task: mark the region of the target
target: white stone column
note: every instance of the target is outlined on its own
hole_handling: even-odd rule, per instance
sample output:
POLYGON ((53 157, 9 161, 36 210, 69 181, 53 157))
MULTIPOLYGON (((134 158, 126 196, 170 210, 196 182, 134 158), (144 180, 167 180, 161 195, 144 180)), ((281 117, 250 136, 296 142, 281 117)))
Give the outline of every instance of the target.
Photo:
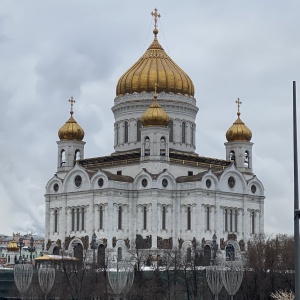
POLYGON ((48 195, 46 198, 46 202, 45 219, 45 242, 47 245, 48 240, 50 237, 50 198, 48 195))
POLYGON ((158 224, 157 219, 158 211, 157 200, 159 195, 157 190, 154 190, 152 194, 153 199, 152 204, 152 227, 152 248, 157 248, 157 236, 158 224))

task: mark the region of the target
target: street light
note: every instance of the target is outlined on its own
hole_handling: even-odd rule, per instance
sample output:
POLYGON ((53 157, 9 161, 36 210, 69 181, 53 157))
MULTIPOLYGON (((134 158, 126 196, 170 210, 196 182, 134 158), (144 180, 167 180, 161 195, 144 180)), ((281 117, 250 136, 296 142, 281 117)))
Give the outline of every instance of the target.
POLYGON ((97 247, 96 241, 97 237, 95 233, 95 231, 92 236, 92 240, 90 244, 91 249, 93 249, 93 266, 95 269, 95 251, 97 247))
POLYGON ((20 250, 19 263, 23 262, 22 261, 22 256, 21 255, 22 249, 25 245, 24 241, 23 243, 23 238, 21 237, 20 236, 18 245, 20 250))
POLYGON ((32 264, 32 253, 35 252, 36 248, 34 245, 34 240, 32 236, 31 235, 30 242, 30 247, 29 245, 28 250, 30 253, 30 258, 32 264))

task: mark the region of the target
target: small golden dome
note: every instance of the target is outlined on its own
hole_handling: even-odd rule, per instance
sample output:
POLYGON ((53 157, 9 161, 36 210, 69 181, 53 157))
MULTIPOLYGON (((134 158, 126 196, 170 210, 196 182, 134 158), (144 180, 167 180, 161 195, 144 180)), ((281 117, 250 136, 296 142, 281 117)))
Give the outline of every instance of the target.
POLYGON ((71 110, 70 112, 71 116, 65 124, 59 129, 58 134, 60 140, 75 140, 82 141, 84 137, 84 131, 78 124, 73 117, 73 104, 75 103, 75 99, 74 101, 72 96, 71 99, 69 101, 71 104, 71 110))
POLYGON ((153 102, 149 107, 144 113, 141 118, 142 125, 145 127, 154 126, 160 126, 167 127, 170 119, 168 115, 161 106, 157 103, 156 98, 157 97, 153 97, 155 98, 153 102))
POLYGON ((157 35, 158 31, 156 27, 153 31, 154 35, 154 40, 145 53, 135 64, 120 77, 116 89, 116 96, 128 94, 146 92, 152 92, 154 84, 158 83, 158 93, 162 92, 194 96, 194 86, 192 81, 188 75, 168 56, 157 40, 157 35))
POLYGON ((240 118, 240 113, 239 108, 241 103, 242 103, 239 98, 236 102, 238 106, 238 111, 237 113, 238 117, 236 121, 233 124, 227 131, 226 134, 226 138, 228 142, 242 141, 246 141, 248 142, 250 141, 252 137, 252 133, 251 131, 240 118))
POLYGON ((15 240, 13 240, 8 244, 7 249, 7 251, 15 251, 15 252, 19 251, 19 248, 15 240))

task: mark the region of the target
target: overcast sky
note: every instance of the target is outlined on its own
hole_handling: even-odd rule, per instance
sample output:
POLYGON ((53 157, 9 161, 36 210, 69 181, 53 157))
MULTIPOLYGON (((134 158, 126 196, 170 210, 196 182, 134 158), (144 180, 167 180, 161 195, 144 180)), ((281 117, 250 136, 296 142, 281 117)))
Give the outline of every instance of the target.
POLYGON ((139 59, 153 39, 153 21, 150 14, 156 6, 161 14, 158 39, 169 55, 193 79, 199 112, 197 118, 197 153, 203 156, 225 159, 225 133, 236 119, 236 98, 241 98, 241 118, 253 132, 253 171, 265 186, 265 233, 293 233, 293 165, 292 122, 292 81, 297 80, 300 96, 300 2, 295 0, 208 1, 200 0, 177 1, 173 0, 42 0, 2 0, 0 8, 0 151, 0 233, 11 234, 16 231, 44 234, 44 199, 45 185, 56 171, 58 130, 69 117, 69 99, 72 95, 76 100, 74 117, 85 131, 85 158, 108 155, 113 152, 113 129, 114 117, 111 111, 114 101, 116 84, 120 76, 139 59))

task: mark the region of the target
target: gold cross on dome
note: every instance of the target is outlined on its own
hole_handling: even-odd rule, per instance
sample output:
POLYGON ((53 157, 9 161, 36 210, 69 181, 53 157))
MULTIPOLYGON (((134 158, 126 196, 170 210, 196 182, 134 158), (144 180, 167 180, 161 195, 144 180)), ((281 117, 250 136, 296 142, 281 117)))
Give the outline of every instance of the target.
POLYGON ((70 113, 72 116, 73 112, 73 106, 75 103, 76 102, 73 98, 72 96, 68 101, 70 102, 71 108, 70 113))
POLYGON ((240 106, 242 103, 239 98, 236 100, 236 103, 238 107, 238 112, 237 113, 239 117, 240 114, 240 106))
POLYGON ((154 18, 154 22, 155 30, 157 27, 157 22, 159 17, 160 19, 161 15, 157 12, 159 11, 155 8, 153 12, 151 12, 151 14, 154 18))

